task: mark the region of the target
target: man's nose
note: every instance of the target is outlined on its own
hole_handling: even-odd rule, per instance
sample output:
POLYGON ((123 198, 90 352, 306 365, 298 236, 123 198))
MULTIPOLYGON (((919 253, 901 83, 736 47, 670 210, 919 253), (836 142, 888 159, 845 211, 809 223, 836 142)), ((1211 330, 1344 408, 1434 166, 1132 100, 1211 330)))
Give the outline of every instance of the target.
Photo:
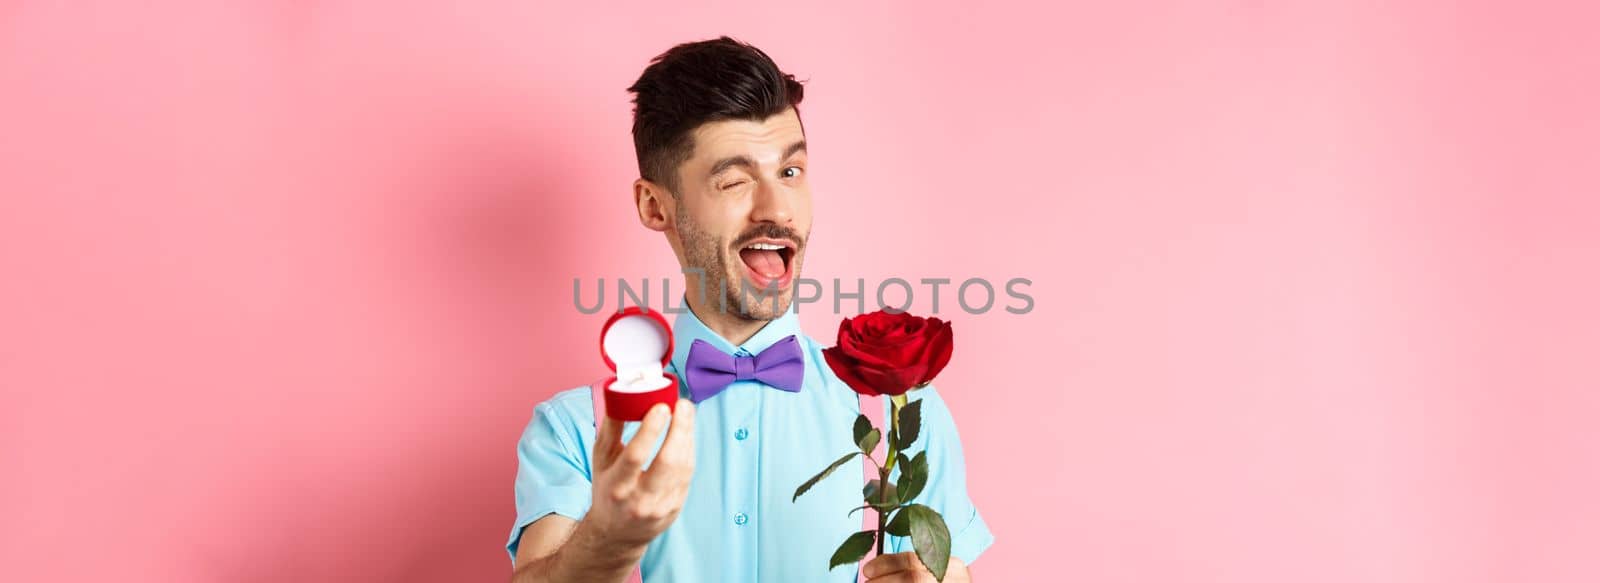
POLYGON ((787 224, 793 219, 793 204, 789 190, 772 181, 764 180, 758 182, 754 195, 751 220, 757 222, 770 222, 780 224, 787 224))

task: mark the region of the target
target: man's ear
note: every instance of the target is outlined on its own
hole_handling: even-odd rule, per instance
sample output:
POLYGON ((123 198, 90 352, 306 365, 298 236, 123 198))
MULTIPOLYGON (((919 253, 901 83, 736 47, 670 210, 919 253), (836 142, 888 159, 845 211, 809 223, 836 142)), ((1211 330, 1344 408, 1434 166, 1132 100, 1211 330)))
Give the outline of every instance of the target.
POLYGON ((675 211, 676 205, 672 199, 672 194, 660 185, 641 177, 633 183, 635 201, 640 222, 645 227, 658 232, 667 230, 672 224, 674 218, 669 215, 675 211))

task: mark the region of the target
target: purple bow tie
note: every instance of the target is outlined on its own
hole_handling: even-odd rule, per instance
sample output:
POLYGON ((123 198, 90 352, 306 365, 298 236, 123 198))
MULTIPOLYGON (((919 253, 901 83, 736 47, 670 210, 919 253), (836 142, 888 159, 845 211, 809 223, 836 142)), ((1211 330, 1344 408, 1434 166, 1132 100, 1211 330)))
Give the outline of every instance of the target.
POLYGON ((685 365, 690 397, 693 402, 699 403, 714 396, 736 380, 754 380, 788 392, 800 392, 805 370, 804 358, 796 336, 791 335, 778 341, 755 356, 735 356, 725 353, 703 340, 695 340, 691 345, 685 365))

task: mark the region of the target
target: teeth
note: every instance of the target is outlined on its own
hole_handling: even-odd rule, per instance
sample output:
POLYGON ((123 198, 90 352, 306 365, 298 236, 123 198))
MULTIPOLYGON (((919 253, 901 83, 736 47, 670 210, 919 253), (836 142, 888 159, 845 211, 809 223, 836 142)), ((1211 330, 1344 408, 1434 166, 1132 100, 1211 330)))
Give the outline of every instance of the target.
POLYGON ((786 248, 782 245, 774 244, 756 243, 746 247, 750 249, 763 250, 780 250, 786 248))

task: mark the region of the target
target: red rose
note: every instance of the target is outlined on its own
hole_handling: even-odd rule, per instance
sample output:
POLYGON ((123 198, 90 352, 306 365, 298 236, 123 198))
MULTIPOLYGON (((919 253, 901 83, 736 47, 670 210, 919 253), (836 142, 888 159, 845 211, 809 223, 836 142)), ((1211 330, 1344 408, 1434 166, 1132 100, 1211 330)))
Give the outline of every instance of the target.
POLYGON ((823 356, 835 374, 855 391, 864 395, 901 395, 911 389, 929 383, 948 363, 953 351, 952 332, 950 324, 937 318, 917 317, 904 312, 893 313, 879 311, 844 320, 840 325, 836 346, 823 350, 823 356))

